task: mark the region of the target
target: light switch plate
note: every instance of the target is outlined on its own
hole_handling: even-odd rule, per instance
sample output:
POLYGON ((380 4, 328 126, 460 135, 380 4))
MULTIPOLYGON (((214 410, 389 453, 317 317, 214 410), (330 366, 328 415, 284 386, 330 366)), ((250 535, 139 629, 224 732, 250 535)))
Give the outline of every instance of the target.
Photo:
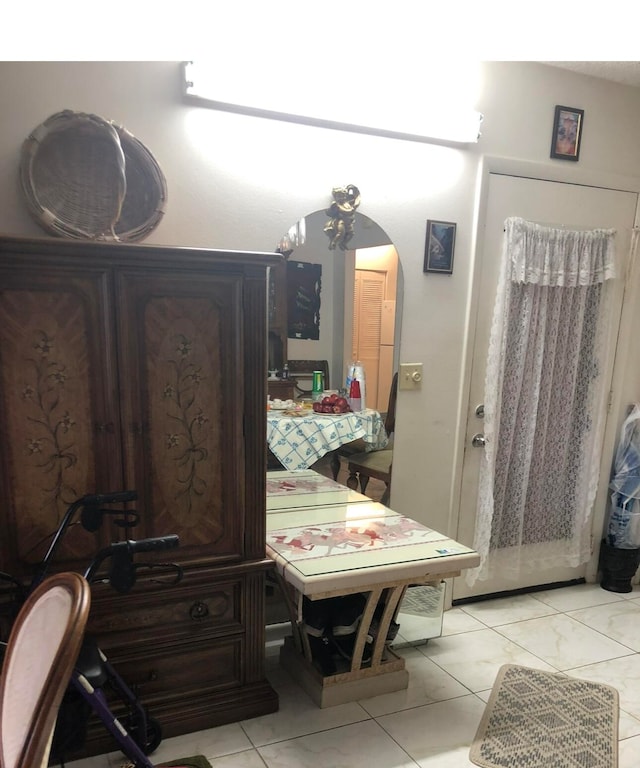
POLYGON ((400 390, 421 390, 423 374, 423 363, 404 363, 399 366, 398 386, 400 390))

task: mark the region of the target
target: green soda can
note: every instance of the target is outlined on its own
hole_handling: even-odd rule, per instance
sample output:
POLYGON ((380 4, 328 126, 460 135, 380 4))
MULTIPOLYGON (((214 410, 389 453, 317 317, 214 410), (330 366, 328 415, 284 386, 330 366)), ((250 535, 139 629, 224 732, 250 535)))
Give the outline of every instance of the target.
POLYGON ((323 373, 322 371, 313 371, 312 395, 312 399, 315 401, 321 399, 324 388, 323 373))

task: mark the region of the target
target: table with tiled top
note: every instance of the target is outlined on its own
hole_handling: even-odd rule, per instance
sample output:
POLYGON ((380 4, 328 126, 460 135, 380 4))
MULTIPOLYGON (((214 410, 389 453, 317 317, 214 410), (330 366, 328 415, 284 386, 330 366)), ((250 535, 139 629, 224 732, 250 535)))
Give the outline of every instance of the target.
POLYGON ((404 659, 393 652, 386 641, 388 631, 408 586, 439 583, 479 564, 479 555, 473 550, 419 523, 359 494, 341 503, 337 494, 334 503, 323 503, 340 492, 349 490, 335 482, 336 488, 309 477, 276 480, 270 474, 271 490, 267 495, 267 555, 273 559, 290 611, 293 636, 286 640, 281 652, 281 662, 299 681, 319 706, 324 707, 405 688, 409 684, 404 659), (333 675, 321 675, 314 665, 302 615, 303 598, 315 600, 349 595, 362 592, 366 597, 366 605, 359 626, 350 667, 333 675), (366 640, 379 603, 384 606, 382 614, 377 620, 377 629, 370 662, 362 663, 366 640), (283 490, 274 483, 299 483, 306 485, 308 493, 283 490), (291 506, 296 495, 300 498, 318 496, 320 501, 315 505, 291 506), (319 491, 308 490, 315 484, 319 491))

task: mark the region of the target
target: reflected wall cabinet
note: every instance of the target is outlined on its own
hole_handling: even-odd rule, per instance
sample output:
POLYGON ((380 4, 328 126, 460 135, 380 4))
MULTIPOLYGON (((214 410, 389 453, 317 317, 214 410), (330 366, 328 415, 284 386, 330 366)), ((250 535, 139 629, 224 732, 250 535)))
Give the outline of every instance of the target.
MULTIPOLYGON (((265 558, 266 400, 267 268, 283 259, 280 255, 49 239, 0 238, 0 570, 27 578, 43 554, 68 504, 83 494, 136 488, 140 523, 131 529, 110 528, 108 520, 96 534, 72 526, 57 557, 56 570, 83 570, 98 547, 111 540, 179 534, 180 548, 154 557, 180 563, 185 571, 179 584, 142 569, 132 591, 121 595, 102 583, 94 585, 90 629, 112 661, 162 725, 166 737, 276 711, 279 701, 264 675, 264 579, 271 562, 265 558)), ((86 754, 105 751, 113 746, 98 724, 91 724, 86 754)), ((7 594, 1 602, 7 624, 7 594)))

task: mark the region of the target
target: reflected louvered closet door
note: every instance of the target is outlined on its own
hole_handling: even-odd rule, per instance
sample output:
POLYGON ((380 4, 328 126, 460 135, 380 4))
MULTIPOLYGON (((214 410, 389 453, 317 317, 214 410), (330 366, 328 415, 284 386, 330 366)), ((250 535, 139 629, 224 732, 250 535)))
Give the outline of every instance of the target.
POLYGON ((354 293, 353 341, 353 360, 359 360, 364 365, 366 376, 366 406, 373 408, 377 407, 383 301, 385 297, 386 273, 363 270, 356 270, 354 293))

